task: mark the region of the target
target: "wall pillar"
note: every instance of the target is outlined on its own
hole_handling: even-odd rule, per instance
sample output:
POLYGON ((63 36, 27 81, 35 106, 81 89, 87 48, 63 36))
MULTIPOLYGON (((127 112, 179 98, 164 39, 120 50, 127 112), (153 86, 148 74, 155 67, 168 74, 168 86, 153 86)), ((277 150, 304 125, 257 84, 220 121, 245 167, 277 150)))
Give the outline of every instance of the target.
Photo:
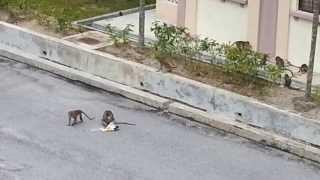
POLYGON ((278 25, 277 31, 276 50, 276 55, 286 59, 288 58, 288 52, 289 34, 290 12, 291 0, 281 0, 279 1, 278 16, 278 22, 277 27, 278 25))
POLYGON ((249 13, 248 20, 248 36, 247 34, 248 40, 254 49, 257 50, 258 48, 258 43, 259 29, 260 11, 260 0, 248 0, 248 9, 249 13))
POLYGON ((187 0, 179 0, 178 3, 177 22, 177 26, 184 27, 185 27, 185 23, 186 9, 187 0))
POLYGON ((197 33, 197 26, 198 8, 198 0, 186 0, 185 17, 185 27, 187 27, 193 35, 197 33))
POLYGON ((158 18, 166 23, 174 25, 177 25, 178 19, 178 4, 171 2, 167 0, 157 0, 156 9, 157 17, 160 17, 158 18))

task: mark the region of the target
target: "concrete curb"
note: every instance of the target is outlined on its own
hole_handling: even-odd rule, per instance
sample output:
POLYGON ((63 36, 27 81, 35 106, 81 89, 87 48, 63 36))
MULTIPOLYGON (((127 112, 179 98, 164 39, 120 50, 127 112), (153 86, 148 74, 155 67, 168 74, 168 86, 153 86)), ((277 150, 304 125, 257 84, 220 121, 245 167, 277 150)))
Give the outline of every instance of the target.
POLYGON ((76 80, 123 96, 156 108, 163 109, 167 109, 168 112, 184 117, 190 118, 196 121, 214 128, 220 129, 227 132, 270 146, 274 147, 307 159, 320 163, 320 149, 317 148, 307 143, 287 138, 263 129, 251 126, 247 124, 233 120, 222 114, 210 114, 204 111, 176 102, 154 95, 150 93, 135 89, 128 86, 113 82, 100 77, 52 62, 44 60, 35 56, 30 56, 30 55, 17 50, 3 50, 0 46, 0 53, 3 57, 27 64, 73 80, 76 80))
POLYGON ((215 114, 214 117, 212 115, 200 110, 189 107, 180 103, 173 103, 169 105, 169 112, 175 114, 185 117, 193 119, 198 122, 202 123, 211 127, 219 129, 239 136, 244 138, 282 150, 296 155, 300 157, 314 161, 320 163, 320 149, 313 146, 307 143, 296 140, 290 139, 265 130, 260 128, 255 127, 239 122, 227 118, 222 114, 215 114))
POLYGON ((2 57, 17 61, 23 63, 39 68, 64 77, 73 80, 82 82, 86 84, 106 90, 114 93, 119 94, 125 97, 145 104, 157 108, 162 108, 170 101, 166 99, 140 90, 139 90, 117 83, 108 80, 88 73, 73 69, 63 65, 49 61, 45 61, 42 59, 35 56, 33 57, 22 52, 19 52, 14 50, 10 52, 9 51, 5 51, 0 48, 0 53, 2 57))

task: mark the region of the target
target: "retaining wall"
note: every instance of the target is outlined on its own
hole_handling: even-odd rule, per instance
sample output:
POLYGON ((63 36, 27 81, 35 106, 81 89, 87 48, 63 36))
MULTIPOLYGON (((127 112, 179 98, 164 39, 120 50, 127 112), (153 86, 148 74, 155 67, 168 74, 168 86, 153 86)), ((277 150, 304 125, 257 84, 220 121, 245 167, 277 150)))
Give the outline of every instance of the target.
POLYGON ((235 118, 235 114, 241 113, 242 117, 236 117, 242 122, 266 129, 288 137, 305 141, 320 146, 320 123, 316 120, 307 119, 295 114, 282 110, 273 107, 257 101, 257 100, 243 96, 188 79, 172 74, 157 72, 156 69, 132 62, 121 59, 108 54, 92 50, 85 49, 73 43, 32 32, 10 24, 0 22, 0 47, 3 50, 10 49, 19 50, 34 56, 40 57, 45 61, 52 61, 86 72, 102 77, 109 80, 143 90, 179 101, 206 111, 214 116, 215 112, 223 113, 227 116, 235 118))

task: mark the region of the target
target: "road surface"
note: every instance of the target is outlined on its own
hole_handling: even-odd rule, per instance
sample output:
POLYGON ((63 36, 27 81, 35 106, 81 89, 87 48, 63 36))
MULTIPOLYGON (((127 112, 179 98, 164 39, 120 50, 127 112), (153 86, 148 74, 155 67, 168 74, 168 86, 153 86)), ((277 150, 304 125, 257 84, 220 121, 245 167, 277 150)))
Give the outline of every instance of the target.
POLYGON ((49 73, 12 61, 0 60, 0 180, 20 179, 25 180, 167 180, 299 180, 320 180, 320 167, 310 162, 302 160, 292 155, 270 148, 259 145, 238 137, 222 133, 212 129, 197 127, 185 119, 161 113, 156 112, 151 108, 116 95, 53 75, 49 73), (121 130, 115 133, 104 133, 96 131, 100 126, 98 121, 105 109, 112 109, 118 121, 125 121, 138 124, 135 126, 121 126, 121 130), (67 111, 72 109, 81 109, 97 119, 72 127, 67 127, 67 111))

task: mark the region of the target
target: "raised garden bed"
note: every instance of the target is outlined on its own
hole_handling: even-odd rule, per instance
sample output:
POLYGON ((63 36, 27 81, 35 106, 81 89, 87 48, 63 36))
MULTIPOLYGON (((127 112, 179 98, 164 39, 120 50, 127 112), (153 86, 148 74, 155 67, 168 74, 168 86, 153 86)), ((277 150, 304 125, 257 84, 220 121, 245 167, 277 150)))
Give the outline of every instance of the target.
MULTIPOLYGON (((304 96, 304 92, 302 91, 293 90, 276 85, 273 85, 265 80, 261 79, 256 80, 254 83, 248 83, 244 81, 239 74, 235 73, 231 74, 224 71, 220 66, 204 63, 197 61, 190 61, 186 62, 181 58, 173 57, 166 60, 176 67, 170 72, 165 68, 163 68, 162 72, 172 73, 217 87, 225 89, 246 96, 255 98, 261 101, 279 108, 291 111, 291 112, 302 113, 306 117, 314 119, 318 118, 320 114, 320 106, 314 104, 312 105, 309 104, 307 108, 303 105, 295 103, 297 98, 304 96)), ((100 51, 105 52, 124 59, 160 69, 160 62, 154 56, 153 50, 149 48, 143 48, 145 49, 138 48, 136 44, 132 43, 131 44, 120 46, 111 45, 98 49, 100 51)))

